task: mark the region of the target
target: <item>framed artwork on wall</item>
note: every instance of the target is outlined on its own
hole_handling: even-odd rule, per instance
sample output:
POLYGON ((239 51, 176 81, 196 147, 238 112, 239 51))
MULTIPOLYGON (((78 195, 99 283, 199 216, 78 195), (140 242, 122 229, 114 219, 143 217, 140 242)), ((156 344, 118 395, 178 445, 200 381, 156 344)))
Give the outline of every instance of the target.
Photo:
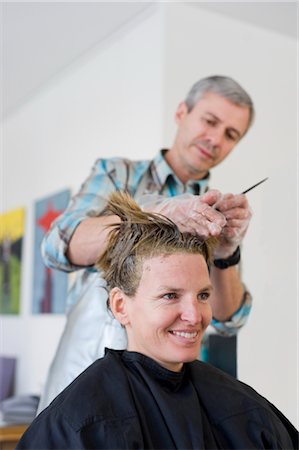
POLYGON ((35 202, 34 225, 34 259, 33 282, 32 311, 35 314, 40 314, 48 313, 61 314, 65 312, 65 307, 68 285, 68 274, 46 267, 42 259, 41 250, 41 245, 43 238, 49 229, 52 223, 62 212, 66 207, 70 198, 70 190, 64 190, 55 194, 39 200, 35 202))
POLYGON ((22 247, 24 231, 25 208, 18 208, 0 215, 0 301, 0 314, 19 314, 20 309, 21 268, 22 258, 22 247))

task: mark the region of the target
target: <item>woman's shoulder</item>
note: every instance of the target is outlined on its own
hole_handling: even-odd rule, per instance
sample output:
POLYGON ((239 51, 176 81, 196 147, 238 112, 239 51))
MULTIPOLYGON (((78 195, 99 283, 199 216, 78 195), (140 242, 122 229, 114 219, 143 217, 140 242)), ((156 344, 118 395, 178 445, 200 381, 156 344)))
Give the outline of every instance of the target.
POLYGON ((107 352, 104 357, 97 360, 93 363, 85 370, 65 389, 56 398, 45 411, 49 414, 64 416, 74 429, 78 429, 88 422, 93 421, 97 418, 102 420, 108 417, 111 419, 123 419, 127 417, 132 416, 133 412, 130 406, 130 392, 125 372, 117 352, 107 352))
MULTIPOLYGON (((282 441, 286 443, 283 448, 297 448, 295 443, 298 443, 298 432, 286 417, 268 400, 247 384, 238 380, 218 369, 206 363, 198 361, 189 364, 188 367, 191 379, 201 403, 210 422, 218 430, 223 430, 228 436, 232 429, 238 429, 240 433, 249 434, 253 440, 264 434, 268 436, 270 442, 282 441), (254 426, 250 432, 252 423, 254 426)), ((264 447, 254 447, 257 448, 266 448, 264 447)))
POLYGON ((243 409, 250 409, 254 406, 267 408, 271 409, 269 402, 256 391, 253 388, 221 370, 207 363, 199 361, 195 361, 189 364, 190 375, 193 383, 203 399, 213 406, 219 411, 219 407, 223 406, 223 412, 227 411, 228 415, 232 413, 232 408, 243 409))

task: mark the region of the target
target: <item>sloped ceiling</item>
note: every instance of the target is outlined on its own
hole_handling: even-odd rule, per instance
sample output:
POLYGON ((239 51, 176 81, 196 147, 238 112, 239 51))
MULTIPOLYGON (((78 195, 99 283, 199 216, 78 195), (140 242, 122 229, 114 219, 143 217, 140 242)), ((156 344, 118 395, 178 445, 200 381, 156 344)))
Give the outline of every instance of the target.
MULTIPOLYGON (((29 96, 55 75, 92 48, 111 36, 116 32, 134 22, 157 6, 158 2, 25 2, 2 2, 0 6, 1 20, 1 52, 0 57, 2 65, 2 112, 4 116, 15 109, 29 96)), ((224 14, 236 19, 283 34, 294 39, 298 38, 298 2, 192 2, 193 6, 204 8, 219 14, 224 14)))

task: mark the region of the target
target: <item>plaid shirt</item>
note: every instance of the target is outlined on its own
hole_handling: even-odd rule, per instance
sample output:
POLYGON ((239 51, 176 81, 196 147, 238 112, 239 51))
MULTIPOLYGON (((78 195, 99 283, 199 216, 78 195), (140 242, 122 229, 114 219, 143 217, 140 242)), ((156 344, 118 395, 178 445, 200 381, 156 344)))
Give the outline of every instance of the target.
MULTIPOLYGON (((90 280, 96 269, 92 267, 81 267, 70 264, 66 256, 68 245, 74 231, 80 222, 86 218, 98 216, 105 206, 109 194, 116 190, 126 190, 137 200, 145 194, 157 194, 169 197, 186 193, 201 194, 208 190, 209 175, 201 180, 193 181, 183 184, 175 175, 163 156, 165 150, 161 150, 153 160, 133 161, 121 158, 99 159, 95 162, 90 175, 82 185, 79 191, 71 200, 69 205, 62 215, 53 223, 50 230, 44 239, 42 246, 42 252, 45 264, 50 267, 67 272, 79 270, 74 284, 69 293, 68 300, 68 306, 72 305, 88 291, 88 295, 91 295, 88 286, 90 280)), ((243 301, 240 307, 228 321, 222 322, 213 319, 211 325, 220 333, 226 335, 233 335, 246 323, 251 307, 252 300, 249 292, 245 290, 243 301)), ((96 295, 96 286, 93 282, 94 288, 94 295, 96 295)))

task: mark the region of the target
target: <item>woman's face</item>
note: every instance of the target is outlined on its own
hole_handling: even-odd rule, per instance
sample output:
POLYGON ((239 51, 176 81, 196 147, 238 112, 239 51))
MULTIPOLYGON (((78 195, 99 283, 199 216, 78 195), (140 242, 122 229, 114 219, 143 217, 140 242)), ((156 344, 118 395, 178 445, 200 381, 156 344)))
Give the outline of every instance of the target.
POLYGON ((111 304, 114 314, 126 328, 128 339, 128 350, 142 353, 150 357, 166 368, 173 371, 180 371, 184 362, 193 361, 198 357, 201 341, 204 333, 211 320, 212 315, 209 300, 212 289, 207 265, 203 256, 198 254, 177 253, 170 255, 158 256, 145 260, 143 264, 143 270, 139 286, 134 297, 128 297, 116 288, 118 301, 113 302, 113 294, 111 304))

